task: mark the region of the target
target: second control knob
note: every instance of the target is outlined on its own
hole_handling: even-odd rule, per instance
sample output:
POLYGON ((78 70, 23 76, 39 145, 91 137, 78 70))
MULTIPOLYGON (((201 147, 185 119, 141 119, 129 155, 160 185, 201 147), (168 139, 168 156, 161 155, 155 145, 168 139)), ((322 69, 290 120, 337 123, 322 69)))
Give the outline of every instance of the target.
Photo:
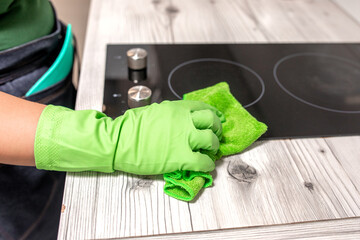
POLYGON ((152 93, 151 89, 145 86, 139 85, 133 87, 128 90, 128 106, 129 108, 133 108, 145 106, 150 104, 151 103, 151 99, 152 93))

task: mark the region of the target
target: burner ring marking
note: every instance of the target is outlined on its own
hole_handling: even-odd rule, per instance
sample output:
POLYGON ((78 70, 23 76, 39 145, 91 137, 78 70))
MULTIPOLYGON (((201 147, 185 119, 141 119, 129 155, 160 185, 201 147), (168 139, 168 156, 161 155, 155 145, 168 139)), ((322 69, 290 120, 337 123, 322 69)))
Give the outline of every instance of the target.
POLYGON ((344 62, 349 63, 352 65, 358 65, 353 62, 345 58, 344 58, 337 56, 320 53, 305 52, 303 53, 297 53, 286 56, 280 59, 275 65, 273 71, 273 75, 277 84, 281 87, 280 88, 292 97, 303 103, 319 109, 339 113, 344 113, 353 114, 360 113, 360 110, 355 111, 339 110, 321 106, 314 104, 303 99, 297 96, 285 88, 281 83, 277 75, 277 71, 280 65, 287 60, 297 57, 302 56, 315 56, 326 57, 344 62))
POLYGON ((206 62, 218 62, 225 63, 237 66, 246 70, 253 74, 259 81, 262 89, 260 94, 258 98, 254 101, 242 107, 247 108, 253 105, 259 101, 263 96, 265 92, 265 85, 263 80, 255 71, 248 67, 242 64, 232 61, 224 59, 210 58, 199 58, 201 59, 196 59, 187 61, 180 64, 173 69, 170 73, 168 77, 168 85, 171 91, 177 98, 182 99, 182 97, 181 97, 176 93, 171 84, 171 79, 175 72, 179 69, 185 66, 193 63, 206 62))

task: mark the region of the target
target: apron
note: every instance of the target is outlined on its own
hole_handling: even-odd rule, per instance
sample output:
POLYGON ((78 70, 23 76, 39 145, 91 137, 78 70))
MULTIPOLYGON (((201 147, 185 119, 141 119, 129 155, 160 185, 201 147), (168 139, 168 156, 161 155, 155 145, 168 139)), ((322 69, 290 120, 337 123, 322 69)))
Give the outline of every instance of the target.
MULTIPOLYGON (((19 46, 9 49, 0 52, 0 91, 29 100, 46 104, 60 105, 74 109, 76 92, 72 82, 72 69, 74 49, 66 44, 66 40, 69 36, 69 29, 57 19, 55 14, 56 20, 53 33, 19 46), (66 61, 62 60, 65 56, 66 61)), ((25 167, 0 164, 0 239, 56 239, 61 209, 65 173, 39 170, 34 167, 25 167)))

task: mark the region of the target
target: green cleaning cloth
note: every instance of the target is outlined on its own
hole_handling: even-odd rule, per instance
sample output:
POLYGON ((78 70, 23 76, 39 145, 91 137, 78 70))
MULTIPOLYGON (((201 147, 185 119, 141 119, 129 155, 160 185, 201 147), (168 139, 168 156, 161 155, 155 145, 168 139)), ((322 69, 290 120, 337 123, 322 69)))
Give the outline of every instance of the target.
MULTIPOLYGON (((267 130, 267 126, 263 123, 256 120, 251 114, 246 111, 230 92, 229 85, 224 81, 213 86, 188 93, 184 95, 184 100, 195 100, 204 102, 215 107, 225 115, 226 121, 222 124, 223 128, 223 135, 220 144, 219 151, 217 155, 217 160, 222 156, 232 155, 240 152, 249 146, 261 136, 267 130)), ((164 192, 168 195, 177 199, 187 201, 191 201, 203 187, 205 188, 211 186, 213 180, 210 173, 187 171, 175 171, 177 172, 168 173, 163 175, 165 181, 164 192)))

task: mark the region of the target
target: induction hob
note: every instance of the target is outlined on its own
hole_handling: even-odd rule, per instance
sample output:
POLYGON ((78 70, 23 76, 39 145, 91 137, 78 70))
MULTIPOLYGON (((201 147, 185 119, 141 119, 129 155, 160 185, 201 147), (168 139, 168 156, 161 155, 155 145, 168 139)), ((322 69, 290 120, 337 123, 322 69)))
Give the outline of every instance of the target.
POLYGON ((152 102, 181 99, 184 93, 211 86, 219 82, 225 81, 229 84, 231 92, 242 105, 257 119, 268 125, 268 130, 261 139, 353 135, 360 134, 360 44, 180 44, 161 44, 151 45, 134 44, 130 45, 107 45, 104 99, 105 113, 114 118, 122 114, 128 109, 127 102, 127 95, 128 89, 136 85, 146 85, 152 90, 152 102), (145 49, 148 53, 146 75, 146 80, 135 83, 129 79, 134 73, 128 69, 126 52, 130 49, 139 47, 145 49))

